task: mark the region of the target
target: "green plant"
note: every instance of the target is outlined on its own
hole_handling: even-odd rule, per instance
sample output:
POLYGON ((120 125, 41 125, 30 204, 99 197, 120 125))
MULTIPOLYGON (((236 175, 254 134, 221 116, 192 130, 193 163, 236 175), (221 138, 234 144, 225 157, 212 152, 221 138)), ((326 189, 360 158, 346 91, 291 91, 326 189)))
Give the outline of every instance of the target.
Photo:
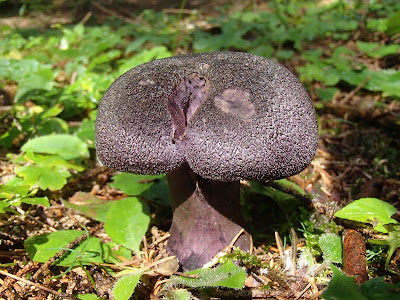
POLYGON ((346 300, 357 299, 355 300, 381 299, 394 300, 399 298, 396 289, 400 288, 400 284, 390 284, 385 282, 383 278, 378 277, 369 280, 360 286, 357 286, 354 278, 346 275, 335 266, 331 265, 333 276, 328 286, 328 288, 322 295, 323 298, 327 300, 332 300, 337 299, 346 300))
POLYGON ((396 208, 390 204, 381 200, 374 198, 361 198, 363 199, 356 200, 335 213, 335 216, 341 218, 360 222, 369 223, 373 225, 374 229, 380 232, 387 233, 387 229, 382 225, 391 224, 395 224, 398 222, 390 217, 396 213, 396 208))

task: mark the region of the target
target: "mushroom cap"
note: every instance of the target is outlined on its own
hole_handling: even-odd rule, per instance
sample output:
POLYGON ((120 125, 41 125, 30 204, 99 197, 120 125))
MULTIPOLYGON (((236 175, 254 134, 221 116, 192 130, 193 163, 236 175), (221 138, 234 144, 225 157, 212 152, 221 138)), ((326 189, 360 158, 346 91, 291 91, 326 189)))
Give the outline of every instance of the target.
POLYGON ((223 181, 250 180, 263 180, 283 178, 299 173, 308 165, 314 156, 318 142, 318 128, 315 110, 308 94, 299 81, 289 70, 274 61, 250 54, 237 52, 210 52, 198 54, 188 54, 153 61, 134 68, 122 75, 109 87, 100 103, 96 123, 96 147, 99 158, 106 166, 122 171, 141 174, 156 174, 169 172, 186 162, 195 173, 204 178, 223 181))

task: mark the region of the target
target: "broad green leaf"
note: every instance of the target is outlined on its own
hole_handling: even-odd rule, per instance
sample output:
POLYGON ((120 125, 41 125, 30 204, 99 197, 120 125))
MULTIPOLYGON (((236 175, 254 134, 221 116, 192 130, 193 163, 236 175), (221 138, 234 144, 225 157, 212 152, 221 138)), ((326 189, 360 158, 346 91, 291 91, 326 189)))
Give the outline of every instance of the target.
POLYGON ((341 79, 355 86, 359 85, 363 83, 363 88, 371 91, 375 91, 382 92, 384 96, 400 96, 400 71, 392 69, 384 69, 379 71, 367 69, 363 69, 363 70, 359 72, 354 70, 341 72, 341 79))
POLYGON ((368 223, 372 224, 375 230, 385 233, 387 233, 387 231, 383 225, 388 224, 393 224, 398 222, 390 217, 397 212, 396 208, 390 204, 381 200, 374 198, 361 198, 363 199, 356 200, 340 210, 335 213, 335 216, 341 218, 361 222, 368 223))
POLYGON ((120 278, 115 284, 113 288, 113 296, 115 300, 128 300, 134 292, 136 286, 141 276, 141 272, 137 274, 132 274, 126 275, 120 278))
POLYGON ((211 269, 200 269, 186 272, 186 274, 191 275, 197 275, 197 278, 192 277, 174 276, 171 279, 168 283, 169 286, 182 285, 192 287, 223 287, 237 289, 242 289, 244 285, 246 277, 246 272, 241 268, 235 265, 232 261, 229 261, 215 268, 211 269))
POLYGON ((6 184, 0 185, 0 199, 11 199, 15 197, 21 197, 25 196, 29 193, 30 187, 29 185, 11 185, 9 180, 6 184))
POLYGON ((62 119, 54 117, 52 117, 43 121, 40 125, 37 132, 41 136, 53 134, 67 134, 69 131, 69 127, 67 122, 62 119))
POLYGON ((317 63, 310 63, 303 66, 298 67, 297 70, 300 76, 300 80, 309 82, 318 81, 323 83, 328 86, 334 86, 340 81, 341 77, 341 72, 340 72, 331 66, 320 62, 317 63))
POLYGON ((121 173, 113 177, 113 181, 110 185, 115 188, 119 189, 128 195, 135 196, 140 196, 144 197, 153 201, 157 201, 167 206, 169 202, 169 197, 168 186, 166 180, 165 175, 140 175, 125 173, 121 173))
POLYGON ((357 41, 356 43, 358 47, 361 51, 365 53, 369 56, 375 58, 379 58, 392 54, 398 54, 400 49, 400 45, 393 44, 387 45, 382 45, 378 43, 370 42, 357 41))
POLYGON ((107 214, 109 210, 115 201, 110 201, 99 198, 89 193, 79 192, 70 198, 68 202, 64 202, 65 206, 70 208, 81 212, 92 218, 101 222, 105 222, 107 214))
POLYGON ((327 233, 320 235, 319 241, 319 245, 323 253, 324 257, 324 259, 330 262, 339 263, 343 262, 342 261, 342 244, 341 239, 338 235, 334 234, 327 233))
POLYGON ((128 59, 124 59, 120 60, 121 64, 119 71, 120 75, 124 73, 130 69, 144 63, 151 61, 151 60, 164 58, 172 56, 172 55, 165 46, 156 46, 149 50, 144 50, 128 59))
POLYGON ((390 35, 394 35, 395 34, 400 33, 400 10, 387 19, 387 24, 386 22, 387 28, 386 32, 390 35))
POLYGON ((383 277, 377 277, 371 279, 367 281, 361 286, 361 290, 362 294, 372 300, 375 299, 394 300, 398 300, 400 297, 400 284, 392 284, 385 282, 383 277))
POLYGON ((2 77, 5 77, 17 82, 18 86, 17 92, 15 96, 15 101, 17 102, 29 91, 41 89, 49 91, 53 88, 55 74, 52 69, 50 65, 46 65, 40 62, 36 59, 22 59, 18 60, 8 59, 0 61, 0 73, 2 77))
POLYGON ((333 273, 333 277, 329 283, 327 290, 323 291, 322 298, 326 300, 368 300, 368 298, 361 294, 360 290, 359 290, 354 278, 346 275, 335 266, 331 264, 331 268, 333 273))
POLYGON ((317 95, 321 100, 322 102, 326 102, 331 101, 335 94, 339 92, 339 89, 331 87, 332 88, 324 88, 316 89, 315 91, 317 95))
POLYGON ((25 198, 21 198, 21 202, 34 205, 42 205, 48 207, 50 207, 49 199, 46 197, 27 197, 25 198))
MULTIPOLYGON (((56 254, 61 251, 70 243, 85 233, 84 231, 72 230, 62 230, 64 231, 59 231, 48 234, 44 234, 30 237, 24 243, 24 247, 31 259, 40 262, 46 262, 56 254)), ((54 263, 57 265, 64 266, 79 265, 79 261, 85 265, 93 263, 103 263, 102 254, 102 247, 100 239, 93 237, 89 237, 89 239, 85 239, 76 247, 72 251, 68 251, 54 263)))
POLYGON ((150 220, 149 211, 146 205, 138 199, 134 197, 128 197, 115 202, 108 212, 104 227, 106 232, 114 242, 118 243, 132 250, 138 254, 140 249, 139 248, 142 239, 148 228, 150 220))
POLYGON ((14 159, 13 158, 13 162, 22 163, 26 163, 28 162, 41 167, 45 167, 50 169, 52 168, 56 170, 63 169, 68 170, 66 169, 71 169, 80 172, 84 170, 83 166, 76 165, 69 162, 56 155, 47 155, 39 154, 31 152, 28 152, 23 155, 14 159))
POLYGON ((4 213, 6 208, 10 206, 11 205, 10 203, 3 200, 0 200, 0 213, 4 213))
POLYGON ((83 120, 81 125, 75 133, 82 141, 85 141, 88 145, 88 147, 94 148, 95 134, 95 121, 86 119, 84 120, 83 120))
POLYGON ((151 187, 157 179, 163 177, 163 175, 140 175, 128 173, 121 173, 113 177, 113 181, 110 185, 113 187, 118 189, 124 192, 125 194, 133 196, 140 196, 143 192, 151 187))
POLYGON ((346 275, 335 266, 331 264, 331 268, 333 272, 333 277, 329 283, 327 288, 322 295, 322 298, 326 300, 375 300, 379 299, 390 300, 395 300, 399 299, 399 294, 400 284, 390 284, 384 281, 384 278, 379 277, 370 279, 358 287, 355 282, 355 278, 346 275))
POLYGON ((60 190, 67 183, 67 179, 72 175, 65 169, 58 169, 45 167, 35 166, 23 166, 15 170, 16 174, 24 178, 24 183, 32 187, 36 185, 43 190, 49 189, 50 190, 60 190))
POLYGON ((388 234, 387 238, 383 239, 371 239, 367 242, 374 244, 384 245, 388 245, 389 247, 385 265, 386 270, 391 271, 389 268, 389 264, 392 256, 394 253, 396 249, 400 247, 400 225, 398 224, 391 224, 384 226, 388 229, 388 234))
POLYGON ((55 117, 60 114, 63 110, 63 108, 61 104, 58 104, 45 110, 41 113, 38 116, 39 119, 44 120, 53 117, 55 117))
POLYGON ((22 146, 21 150, 26 152, 29 151, 33 152, 57 155, 64 159, 69 160, 80 158, 85 158, 89 157, 89 152, 86 144, 76 136, 68 135, 62 134, 64 135, 52 135, 42 136, 31 140, 26 143, 22 146))

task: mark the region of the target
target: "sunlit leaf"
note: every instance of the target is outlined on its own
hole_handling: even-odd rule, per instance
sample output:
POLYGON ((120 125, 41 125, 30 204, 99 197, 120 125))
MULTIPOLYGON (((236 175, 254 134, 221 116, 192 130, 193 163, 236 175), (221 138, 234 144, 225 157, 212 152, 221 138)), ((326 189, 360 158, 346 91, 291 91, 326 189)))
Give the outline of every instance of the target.
POLYGON ((334 234, 327 233, 320 235, 319 241, 319 245, 322 250, 324 257, 324 259, 330 262, 339 263, 343 262, 342 261, 342 243, 341 239, 338 235, 334 234))
POLYGON ((39 188, 44 190, 48 189, 53 190, 58 190, 62 188, 67 182, 67 180, 71 175, 69 171, 65 169, 50 168, 37 166, 23 166, 16 169, 16 174, 24 178, 24 183, 28 185, 33 187, 37 184, 39 188))
POLYGON ((106 222, 106 217, 109 210, 115 201, 109 201, 101 199, 89 193, 79 192, 70 198, 68 202, 64 202, 65 206, 70 208, 81 212, 94 219, 102 222, 106 222))
POLYGON ((76 136, 68 135, 51 135, 43 136, 33 139, 29 141, 21 147, 21 150, 27 152, 27 151, 57 155, 58 155, 64 159, 69 160, 82 157, 85 158, 89 157, 88 149, 86 144, 76 136))
POLYGON ((182 285, 192 287, 224 287, 236 289, 241 289, 244 285, 246 277, 246 273, 243 268, 237 266, 231 261, 229 261, 215 268, 211 269, 201 269, 185 272, 189 277, 179 276, 173 276, 167 285, 182 285))
POLYGON ((140 195, 149 199, 156 201, 158 200, 164 204, 167 204, 169 200, 168 186, 166 180, 165 175, 141 175, 126 173, 121 173, 113 177, 113 182, 109 184, 115 188, 119 189, 128 195, 134 196, 138 196, 140 195))
MULTIPOLYGON (((39 262, 46 262, 56 254, 61 251, 69 244, 85 233, 84 231, 72 230, 63 230, 50 233, 29 237, 24 243, 24 248, 32 259, 39 262)), ((102 254, 102 248, 100 239, 94 237, 90 237, 84 240, 77 246, 73 248, 73 251, 68 251, 62 256, 56 260, 55 264, 63 266, 78 265, 80 261, 82 264, 103 263, 102 254)))
POLYGON ((112 239, 114 241, 132 250, 136 253, 139 254, 139 249, 142 239, 148 228, 150 220, 149 212, 147 206, 138 199, 134 197, 129 197, 116 201, 108 212, 104 227, 106 232, 112 239))
POLYGON ((113 296, 115 300, 126 300, 130 299, 141 276, 141 272, 137 274, 132 274, 126 275, 118 279, 113 288, 113 296))
POLYGON ((374 198, 360 198, 362 199, 356 200, 335 213, 335 216, 340 218, 347 219, 360 222, 368 223, 372 224, 375 230, 386 233, 388 231, 384 228, 384 224, 396 223, 398 222, 390 217, 397 212, 396 208, 390 204, 381 200, 374 198))

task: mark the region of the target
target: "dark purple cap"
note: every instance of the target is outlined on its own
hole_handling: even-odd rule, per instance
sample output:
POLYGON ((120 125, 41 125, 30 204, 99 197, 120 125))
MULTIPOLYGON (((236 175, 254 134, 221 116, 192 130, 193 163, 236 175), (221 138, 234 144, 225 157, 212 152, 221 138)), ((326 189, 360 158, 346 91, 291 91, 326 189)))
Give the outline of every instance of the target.
POLYGON ((155 174, 168 172, 186 162, 194 172, 207 179, 226 181, 234 181, 243 179, 262 180, 284 178, 298 173, 308 165, 314 156, 318 142, 318 129, 315 111, 308 94, 296 77, 284 67, 274 61, 250 54, 235 52, 211 52, 198 54, 189 54, 153 61, 139 66, 130 70, 117 79, 106 92, 99 106, 96 124, 96 147, 99 158, 106 166, 122 171, 140 174, 155 174))

